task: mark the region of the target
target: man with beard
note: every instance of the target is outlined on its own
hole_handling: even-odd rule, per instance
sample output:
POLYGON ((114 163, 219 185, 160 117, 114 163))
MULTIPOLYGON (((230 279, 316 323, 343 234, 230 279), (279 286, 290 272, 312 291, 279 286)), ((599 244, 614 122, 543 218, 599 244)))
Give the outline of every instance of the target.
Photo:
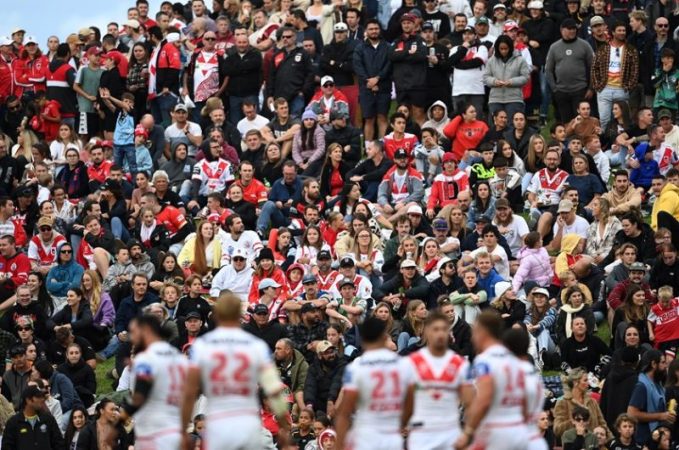
POLYGON ((45 393, 37 387, 32 386, 24 390, 21 396, 23 408, 8 420, 2 438, 2 447, 7 448, 19 449, 30 448, 38 448, 46 450, 62 449, 66 447, 57 422, 47 409, 45 402, 45 393))
POLYGON ((124 422, 128 418, 134 416, 135 422, 135 436, 139 443, 149 444, 156 448, 177 448, 182 435, 178 426, 180 421, 180 403, 185 374, 188 369, 188 362, 181 353, 164 340, 165 334, 158 318, 150 314, 146 314, 132 320, 130 328, 130 340, 137 351, 131 367, 131 382, 134 387, 134 393, 123 402, 120 419, 124 422))
POLYGON ((445 255, 437 264, 437 270, 440 276, 435 281, 431 282, 426 303, 427 309, 431 311, 439 306, 438 301, 439 297, 443 296, 447 296, 461 286, 461 280, 456 274, 456 266, 454 261, 445 255))
POLYGON ((87 172, 89 183, 90 192, 94 192, 98 190, 100 186, 104 183, 109 176, 113 162, 105 159, 103 146, 101 141, 97 141, 90 149, 90 162, 88 165, 87 172))
POLYGON ((328 291, 333 286, 339 275, 337 270, 332 269, 332 257, 329 251, 325 250, 321 250, 317 256, 318 273, 317 275, 319 282, 319 286, 322 291, 328 291))
POLYGON ((646 352, 642 357, 639 377, 632 394, 626 413, 638 421, 634 438, 636 443, 643 446, 651 443, 651 432, 657 428, 660 423, 665 422, 674 423, 676 419, 676 411, 668 411, 664 396, 665 391, 664 386, 667 375, 667 362, 662 352, 654 349, 646 352))
POLYGON ((335 404, 342 386, 342 379, 347 362, 345 358, 339 355, 336 349, 327 339, 319 342, 316 348, 316 352, 317 358, 314 359, 309 368, 305 382, 304 391, 304 402, 307 407, 317 411, 325 412, 328 416, 333 416, 335 412, 335 404))
POLYGON ((242 137, 239 131, 234 125, 227 121, 224 109, 218 108, 211 111, 209 115, 210 123, 205 129, 207 130, 215 127, 220 128, 224 131, 224 136, 227 143, 232 146, 236 147, 240 145, 242 137))
POLYGON ((468 19, 466 15, 462 13, 458 13, 454 15, 453 23, 454 27, 452 31, 446 37, 450 41, 452 46, 455 47, 461 45, 463 41, 463 33, 466 28, 468 23, 468 19))
POLYGON ((390 168, 385 174, 379 186, 377 200, 379 210, 387 217, 390 222, 395 224, 401 216, 405 215, 409 207, 418 204, 422 200, 424 193, 423 176, 413 168, 409 166, 408 154, 405 149, 399 148, 394 152, 394 159, 395 165, 390 168))
POLYGON ((281 148, 281 154, 284 159, 291 153, 294 135, 300 130, 301 122, 297 119, 290 116, 289 106, 286 99, 280 97, 274 100, 275 116, 268 124, 260 130, 264 141, 268 144, 273 142, 278 144, 281 148))
POLYGON ((282 338, 275 344, 274 357, 276 365, 281 377, 281 381, 287 386, 294 397, 295 402, 300 409, 300 411, 304 409, 304 389, 309 365, 299 351, 295 349, 292 341, 287 338, 282 338))
POLYGON ((155 267, 149 256, 143 250, 143 245, 137 240, 134 239, 129 242, 128 247, 132 264, 134 265, 136 273, 144 273, 148 279, 152 279, 155 267))
POLYGON ((308 361, 312 361, 315 352, 319 344, 325 338, 328 325, 326 321, 321 320, 321 315, 320 310, 311 302, 303 305, 301 309, 301 321, 296 325, 288 325, 287 332, 296 349, 300 351, 308 361))
POLYGON ((277 318, 270 320, 270 312, 268 307, 263 303, 259 303, 253 307, 249 322, 243 325, 243 330, 264 341, 269 347, 273 351, 278 340, 285 337, 287 333, 284 326, 280 324, 277 318))
MULTIPOLYGON (((452 69, 448 56, 449 49, 436 41, 434 27, 432 23, 426 22, 422 26, 420 35, 424 42, 427 49, 426 90, 427 105, 432 105, 435 101, 440 100, 444 102, 448 111, 452 111, 450 76, 452 69)), ((430 2, 425 5, 432 4, 430 2)))
POLYGON ((293 208, 291 208, 291 215, 303 216, 307 206, 316 206, 319 211, 323 211, 325 206, 320 194, 320 185, 316 178, 307 178, 303 184, 301 198, 293 204, 293 208))

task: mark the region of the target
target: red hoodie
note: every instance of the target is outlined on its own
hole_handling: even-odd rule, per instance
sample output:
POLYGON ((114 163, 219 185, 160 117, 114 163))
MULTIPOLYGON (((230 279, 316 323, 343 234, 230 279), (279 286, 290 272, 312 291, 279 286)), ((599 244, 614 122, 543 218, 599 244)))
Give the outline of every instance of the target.
POLYGON ((462 159, 466 151, 472 149, 476 149, 483 139, 489 128, 487 124, 479 119, 469 123, 464 122, 462 116, 458 115, 450 122, 445 127, 443 131, 446 137, 452 141, 452 152, 458 162, 462 159))

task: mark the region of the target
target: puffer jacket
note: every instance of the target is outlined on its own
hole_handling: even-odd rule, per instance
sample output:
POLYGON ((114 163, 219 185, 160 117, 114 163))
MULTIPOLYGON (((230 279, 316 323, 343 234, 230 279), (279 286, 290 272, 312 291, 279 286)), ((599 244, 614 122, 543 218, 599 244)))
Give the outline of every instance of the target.
POLYGON ((518 291, 526 280, 533 280, 541 286, 545 287, 549 286, 553 274, 548 253, 544 247, 536 249, 524 247, 518 253, 517 258, 520 262, 519 267, 512 281, 514 293, 518 291))
POLYGON ((499 103, 503 104, 512 103, 524 103, 522 90, 523 86, 529 81, 530 73, 530 68, 526 62, 518 51, 513 51, 513 47, 510 45, 511 56, 505 61, 498 57, 498 42, 505 42, 499 38, 495 45, 495 55, 488 60, 485 72, 483 76, 484 84, 490 88, 489 103, 499 103), (495 80, 511 81, 510 87, 495 87, 495 80))

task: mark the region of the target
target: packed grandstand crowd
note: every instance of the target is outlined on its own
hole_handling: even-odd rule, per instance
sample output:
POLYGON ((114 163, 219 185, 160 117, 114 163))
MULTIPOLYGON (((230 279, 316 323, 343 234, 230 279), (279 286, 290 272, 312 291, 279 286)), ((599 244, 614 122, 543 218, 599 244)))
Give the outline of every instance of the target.
MULTIPOLYGON (((6 354, 0 393, 2 449, 177 449, 178 443, 152 436, 169 425, 169 410, 181 403, 183 449, 345 449, 347 421, 357 407, 352 448, 401 449, 679 449, 679 7, 672 0, 226 0, 162 4, 151 12, 147 0, 140 0, 103 29, 91 26, 38 43, 29 21, 0 38, 0 353, 6 354), (415 416, 403 423, 395 441, 360 410, 367 363, 412 364, 420 394, 415 394, 415 416), (219 395, 240 396, 238 371, 229 382, 219 373, 227 358, 208 357, 224 328, 248 345, 234 360, 262 364, 255 443, 251 435, 236 437, 246 414, 225 419, 215 410, 219 395), (519 444, 485 432, 467 387, 479 402, 489 375, 496 383, 496 395, 540 386, 536 410, 523 416, 526 433, 519 444), (425 381, 433 355, 450 359, 438 382, 454 385, 455 401, 425 381), (513 386, 513 370, 490 357, 530 361, 513 386), (165 373, 158 355, 182 359, 165 373), (154 403, 154 389, 168 390, 167 403, 154 403), (221 360, 209 379, 193 376, 221 360)), ((370 409, 408 410, 402 399, 370 409)), ((386 373, 380 371, 373 397, 383 397, 386 373)))

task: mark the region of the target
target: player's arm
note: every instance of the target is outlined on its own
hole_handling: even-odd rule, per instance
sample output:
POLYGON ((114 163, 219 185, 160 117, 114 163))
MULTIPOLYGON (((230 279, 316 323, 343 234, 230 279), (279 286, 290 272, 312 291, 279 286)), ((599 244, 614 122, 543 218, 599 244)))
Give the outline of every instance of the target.
POLYGON ((411 384, 407 389, 406 395, 404 401, 402 413, 401 418, 401 427, 402 432, 406 430, 409 422, 414 410, 414 404, 415 384, 411 384))
POLYGON ((269 401, 270 407, 276 418, 279 426, 278 441, 280 448, 284 448, 288 445, 290 432, 288 418, 288 405, 283 392, 283 384, 277 369, 273 364, 269 364, 262 368, 259 382, 263 390, 269 401))
POLYGON ((342 402, 340 402, 336 415, 335 422, 337 437, 336 446, 338 450, 344 450, 346 438, 350 425, 350 418, 356 407, 358 399, 358 391, 344 389, 342 402))
POLYGON ((493 379, 489 374, 476 379, 476 395, 473 402, 470 407, 466 416, 466 423, 462 434, 456 443, 455 448, 459 449, 466 448, 472 441, 474 434, 480 423, 487 413, 492 403, 494 392, 494 386, 493 379))
POLYGON ((181 428, 182 432, 188 429, 188 426, 191 421, 194 406, 200 392, 201 380, 201 375, 200 368, 196 366, 191 366, 188 370, 186 380, 184 384, 183 395, 181 410, 181 428))
POLYGON ((136 374, 134 392, 125 398, 122 405, 122 410, 120 414, 121 421, 124 423, 131 417, 144 405, 150 394, 153 387, 154 379, 152 375, 142 376, 136 374))

